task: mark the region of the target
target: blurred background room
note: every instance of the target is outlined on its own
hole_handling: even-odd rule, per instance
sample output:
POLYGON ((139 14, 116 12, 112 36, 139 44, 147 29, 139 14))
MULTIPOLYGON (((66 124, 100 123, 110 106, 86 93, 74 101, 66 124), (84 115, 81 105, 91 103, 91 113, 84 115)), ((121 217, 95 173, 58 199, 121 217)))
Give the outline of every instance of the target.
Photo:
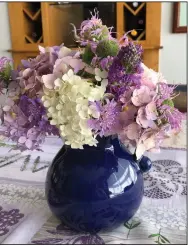
POLYGON ((73 48, 78 48, 71 31, 73 27, 68 23, 74 23, 78 29, 82 21, 90 17, 90 13, 95 7, 99 10, 100 16, 107 25, 114 27, 114 36, 119 38, 128 31, 133 30, 129 34, 129 38, 142 44, 144 49, 143 61, 149 67, 162 73, 166 79, 170 84, 185 85, 183 86, 178 86, 177 90, 181 91, 181 96, 175 99, 182 110, 186 111, 186 85, 187 81, 186 74, 187 63, 186 59, 187 55, 187 2, 181 2, 174 3, 170 2, 92 2, 0 2, 0 26, 1 30, 0 49, 0 56, 6 56, 14 58, 15 66, 20 64, 21 59, 32 58, 38 54, 38 45, 45 46, 50 46, 59 45, 63 43, 67 46, 73 48))

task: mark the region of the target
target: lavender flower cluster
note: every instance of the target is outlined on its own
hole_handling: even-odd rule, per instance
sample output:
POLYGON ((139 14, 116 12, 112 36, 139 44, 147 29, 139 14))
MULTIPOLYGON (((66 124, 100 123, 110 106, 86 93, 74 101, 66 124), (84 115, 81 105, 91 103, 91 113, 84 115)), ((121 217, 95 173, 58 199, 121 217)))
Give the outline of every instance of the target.
POLYGON ((10 65, 10 60, 3 57, 0 60, 0 82, 2 93, 0 93, 6 97, 4 104, 0 106, 0 114, 2 125, 0 130, 0 134, 17 143, 17 147, 21 150, 31 149, 32 150, 36 149, 40 150, 40 145, 44 141, 46 136, 51 134, 59 136, 59 132, 57 128, 51 125, 46 114, 46 110, 42 103, 40 98, 43 93, 43 85, 41 81, 42 75, 43 75, 52 71, 54 63, 57 58, 54 49, 50 52, 46 53, 42 53, 34 59, 25 60, 21 61, 23 66, 21 70, 14 71, 10 65), (3 75, 6 74, 6 77, 3 75))
POLYGON ((103 136, 117 135, 124 144, 134 147, 138 159, 146 151, 158 151, 162 140, 171 134, 181 130, 181 125, 184 115, 175 108, 173 103, 174 93, 174 87, 169 86, 162 75, 145 66, 142 62, 143 49, 139 44, 129 41, 126 34, 119 40, 112 37, 112 29, 103 24, 96 9, 90 19, 82 22, 79 31, 74 27, 73 33, 76 40, 83 49, 79 51, 70 50, 63 45, 45 48, 39 47, 40 53, 36 58, 22 61, 22 68, 16 71, 11 68, 11 60, 2 56, 0 60, 0 92, 6 95, 5 104, 0 106, 0 115, 3 128, 0 134, 16 142, 18 147, 23 150, 28 149, 39 149, 46 136, 51 134, 63 137, 73 147, 81 147, 80 142, 91 145, 97 145, 96 135, 103 136))

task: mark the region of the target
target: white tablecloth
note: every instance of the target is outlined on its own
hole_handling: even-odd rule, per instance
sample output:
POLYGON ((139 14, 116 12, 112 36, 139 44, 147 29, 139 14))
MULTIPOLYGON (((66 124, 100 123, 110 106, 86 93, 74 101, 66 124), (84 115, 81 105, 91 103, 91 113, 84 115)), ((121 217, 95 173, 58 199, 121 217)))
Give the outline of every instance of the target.
MULTIPOLYGON (((139 210, 134 220, 142 224, 131 230, 123 226, 115 231, 101 234, 97 236, 106 243, 118 244, 121 243, 131 244, 144 243, 148 244, 154 242, 155 237, 148 238, 149 234, 155 234, 161 229, 163 234, 172 242, 185 244, 186 224, 186 183, 185 175, 186 159, 186 150, 162 150, 160 154, 147 154, 154 162, 154 168, 146 179, 145 184, 145 197, 139 210), (156 178, 156 173, 157 167, 160 167, 160 175, 163 175, 156 182, 155 187, 151 187, 149 183, 149 178, 156 178), (156 189, 161 189, 162 198, 158 199, 156 189), (170 181, 166 186, 162 185, 164 180, 170 181), (166 170, 164 164, 167 165, 166 170)), ((58 223, 52 216, 48 208, 44 195, 44 184, 47 171, 44 167, 50 163, 62 145, 61 139, 50 138, 44 146, 44 152, 37 152, 20 154, 24 158, 19 159, 20 155, 17 151, 9 152, 10 147, 0 147, 0 205, 6 210, 11 207, 19 210, 19 212, 25 215, 24 219, 19 223, 17 227, 9 233, 2 243, 5 244, 26 244, 30 242, 32 237, 38 232, 34 240, 42 240, 51 236, 46 234, 45 229, 49 222, 54 231, 58 223), (32 155, 23 172, 20 169, 24 167, 24 162, 28 154, 32 155), (34 162, 39 155, 40 157, 39 163, 35 166, 34 162), (40 231, 39 230, 46 221, 48 221, 40 231), (17 156, 11 156, 17 154, 17 156)), ((185 138, 181 141, 185 146, 185 138)), ((57 232, 55 238, 59 237, 57 232)), ((77 234, 72 236, 77 238, 77 234)))

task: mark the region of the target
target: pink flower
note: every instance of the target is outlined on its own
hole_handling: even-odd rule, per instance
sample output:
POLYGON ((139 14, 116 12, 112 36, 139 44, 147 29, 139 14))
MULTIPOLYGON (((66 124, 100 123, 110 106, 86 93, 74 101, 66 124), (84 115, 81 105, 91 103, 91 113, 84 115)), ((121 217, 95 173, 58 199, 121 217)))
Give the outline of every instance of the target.
POLYGON ((4 120, 8 122, 9 123, 13 123, 15 119, 12 117, 10 113, 6 113, 4 116, 4 120))
POLYGON ((141 84, 144 85, 145 85, 151 89, 155 89, 157 84, 158 83, 160 82, 167 83, 167 82, 161 74, 154 71, 155 70, 150 69, 142 63, 141 65, 144 71, 142 74, 141 80, 141 84))
POLYGON ((136 123, 131 123, 131 124, 127 126, 125 130, 127 137, 131 140, 138 140, 140 136, 141 130, 141 126, 136 123))
POLYGON ((134 119, 136 114, 138 110, 134 105, 130 105, 123 107, 123 112, 120 113, 120 117, 119 121, 121 126, 122 126, 122 130, 124 128, 135 121, 135 119, 134 119))
POLYGON ((66 73, 68 70, 72 68, 74 71, 76 73, 81 70, 84 69, 85 65, 82 61, 83 60, 74 57, 68 56, 64 57, 60 59, 57 59, 55 63, 53 73, 58 77, 62 77, 62 75, 66 73))
POLYGON ((18 139, 18 143, 22 144, 26 144, 24 145, 29 149, 31 149, 33 147, 33 143, 32 140, 28 139, 24 136, 23 136, 18 139))
POLYGON ((3 111, 7 112, 11 110, 11 109, 14 105, 14 101, 10 98, 8 98, 5 100, 5 104, 3 108, 3 111))
POLYGON ((142 106, 148 104, 150 101, 151 103, 152 98, 154 97, 155 93, 154 91, 150 91, 152 90, 148 87, 144 85, 142 85, 139 89, 135 89, 133 92, 132 99, 131 97, 132 103, 136 106, 142 106))
POLYGON ((32 75, 33 71, 31 68, 26 68, 26 69, 20 72, 20 76, 21 74, 23 78, 26 79, 30 77, 32 75))
POLYGON ((137 159, 140 159, 142 155, 143 155, 145 151, 153 150, 156 147, 157 143, 157 139, 156 135, 158 132, 159 131, 150 128, 148 129, 146 129, 143 133, 141 137, 138 142, 136 150, 136 153, 137 159))
POLYGON ((155 102, 151 101, 153 102, 151 102, 148 104, 147 104, 145 109, 146 117, 148 120, 156 120, 158 115, 156 106, 155 102))
POLYGON ((72 50, 64 46, 62 47, 61 48, 58 53, 58 58, 60 58, 60 59, 64 57, 70 56, 72 52, 72 50))
POLYGON ((13 81, 9 84, 8 89, 8 96, 11 97, 15 97, 19 95, 21 90, 21 89, 18 82, 14 81, 13 81))
POLYGON ((76 73, 81 70, 85 67, 85 65, 82 61, 81 59, 76 59, 78 58, 74 59, 76 58, 72 58, 69 63, 72 68, 73 68, 75 73, 76 73))
POLYGON ((47 75, 43 75, 42 78, 42 82, 44 83, 45 87, 49 89, 53 89, 54 87, 54 81, 56 80, 56 76, 53 74, 49 74, 47 75))
POLYGON ((27 138, 33 141, 34 140, 36 140, 38 135, 39 135, 39 131, 38 131, 34 128, 32 128, 28 130, 27 134, 27 138))
POLYGON ((135 87, 130 87, 128 91, 127 89, 121 96, 120 94, 120 102, 121 102, 125 105, 123 106, 128 106, 126 105, 130 104, 132 95, 134 88, 135 87))
POLYGON ((65 63, 64 59, 57 59, 54 65, 53 73, 57 78, 60 77, 58 78, 62 77, 62 75, 68 72, 69 68, 67 64, 68 63, 65 63))
POLYGON ((136 118, 137 125, 138 123, 141 127, 146 128, 150 127, 151 128, 156 128, 156 125, 154 121, 150 119, 147 119, 146 114, 146 107, 143 107, 139 108, 137 117, 136 118))

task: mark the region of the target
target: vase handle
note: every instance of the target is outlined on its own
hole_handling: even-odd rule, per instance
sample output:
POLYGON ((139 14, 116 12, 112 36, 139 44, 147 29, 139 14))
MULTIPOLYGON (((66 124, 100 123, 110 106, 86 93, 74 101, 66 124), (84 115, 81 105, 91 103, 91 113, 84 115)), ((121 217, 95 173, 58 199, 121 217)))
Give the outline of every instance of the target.
POLYGON ((152 165, 152 161, 146 156, 142 156, 140 160, 139 159, 138 164, 140 168, 143 173, 147 172, 151 169, 152 165))

